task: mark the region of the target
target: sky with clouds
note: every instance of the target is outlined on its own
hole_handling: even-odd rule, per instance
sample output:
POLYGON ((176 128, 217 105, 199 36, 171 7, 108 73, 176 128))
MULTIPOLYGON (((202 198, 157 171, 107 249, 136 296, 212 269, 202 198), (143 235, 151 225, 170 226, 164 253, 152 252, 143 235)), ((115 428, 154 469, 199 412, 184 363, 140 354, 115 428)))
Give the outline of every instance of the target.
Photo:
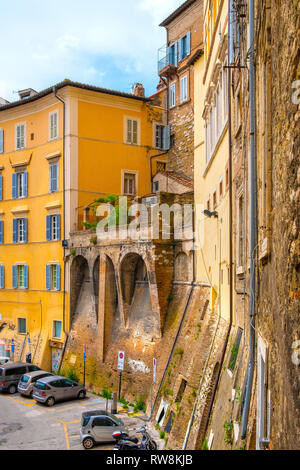
POLYGON ((147 95, 154 93, 158 82, 157 71, 157 51, 165 42, 165 29, 157 26, 184 1, 180 0, 53 0, 49 2, 44 0, 0 0, 1 14, 0 41, 1 56, 0 79, 0 97, 13 101, 18 100, 17 90, 31 88, 39 91, 67 78, 76 81, 127 92, 131 92, 131 86, 137 82, 143 83, 147 95))

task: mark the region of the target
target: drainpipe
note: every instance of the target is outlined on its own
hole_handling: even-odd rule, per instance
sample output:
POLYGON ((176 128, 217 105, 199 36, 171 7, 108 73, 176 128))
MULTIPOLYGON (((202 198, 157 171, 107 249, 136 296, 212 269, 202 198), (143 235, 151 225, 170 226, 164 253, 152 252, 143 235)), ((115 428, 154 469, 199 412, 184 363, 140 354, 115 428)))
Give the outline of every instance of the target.
POLYGON ((255 0, 249 0, 249 39, 250 43, 249 58, 249 88, 250 110, 250 329, 249 348, 248 371, 245 394, 245 401, 243 413, 242 424, 241 439, 245 439, 247 431, 250 404, 254 369, 255 337, 254 321, 255 309, 255 286, 256 282, 255 275, 255 254, 257 228, 256 211, 256 125, 255 92, 256 94, 255 73, 254 50, 254 41, 255 37, 254 22, 255 0))
POLYGON ((63 246, 64 268, 63 291, 63 330, 66 338, 63 349, 60 361, 59 368, 60 368, 62 362, 66 347, 69 335, 66 329, 65 307, 66 301, 66 268, 65 253, 66 255, 65 237, 66 233, 65 228, 66 217, 65 210, 65 156, 66 142, 65 137, 66 121, 65 117, 66 113, 66 106, 65 101, 58 96, 56 87, 54 85, 53 90, 54 96, 61 102, 63 103, 63 246))

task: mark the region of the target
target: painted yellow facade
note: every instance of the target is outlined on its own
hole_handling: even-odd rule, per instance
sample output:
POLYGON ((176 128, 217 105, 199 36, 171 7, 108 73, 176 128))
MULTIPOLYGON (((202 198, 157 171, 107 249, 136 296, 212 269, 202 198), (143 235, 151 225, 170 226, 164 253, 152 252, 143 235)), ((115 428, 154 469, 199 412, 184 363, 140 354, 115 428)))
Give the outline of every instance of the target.
MULTIPOLYGON (((65 81, 28 99, 0 107, 0 131, 3 137, 3 151, 0 155, 0 171, 2 183, 2 198, 0 202, 0 218, 2 222, 3 238, 0 247, 0 265, 4 274, 0 291, 0 343, 6 350, 11 349, 11 338, 15 345, 14 359, 25 359, 26 353, 31 352, 33 361, 48 370, 58 358, 69 328, 69 278, 67 266, 65 280, 63 239, 68 240, 72 231, 82 229, 83 207, 93 202, 95 198, 109 194, 125 194, 124 174, 133 174, 135 179, 135 195, 151 194, 150 157, 163 152, 155 147, 155 123, 160 123, 162 118, 162 108, 153 106, 148 100, 134 95, 125 94, 65 81), (128 143, 127 119, 138 123, 131 135, 133 143, 128 143), (48 240, 47 217, 52 216, 50 231, 59 240, 48 240), (55 165, 58 170, 57 178, 52 175, 50 165, 55 165), (22 220, 21 225, 14 225, 13 219, 22 220), (23 269, 24 264, 28 267, 28 277, 23 269), (22 178, 21 173, 27 173, 26 181, 22 178), (13 194, 14 183, 16 187, 17 194, 13 194), (16 266, 14 279, 13 266, 16 266), (56 113, 55 121, 51 116, 56 113), (24 124, 20 131, 19 124, 24 124), (60 267, 53 269, 54 264, 60 267)), ((155 157, 152 161, 152 173, 155 173, 155 157)))
POLYGON ((206 1, 204 5, 204 56, 200 57, 194 65, 195 75, 195 193, 196 215, 196 239, 197 281, 211 286, 211 309, 217 301, 217 310, 223 319, 229 320, 229 221, 228 158, 229 150, 227 122, 228 109, 227 90, 227 33, 227 4, 223 1, 206 1), (204 209, 214 214, 210 216, 204 214, 204 209))

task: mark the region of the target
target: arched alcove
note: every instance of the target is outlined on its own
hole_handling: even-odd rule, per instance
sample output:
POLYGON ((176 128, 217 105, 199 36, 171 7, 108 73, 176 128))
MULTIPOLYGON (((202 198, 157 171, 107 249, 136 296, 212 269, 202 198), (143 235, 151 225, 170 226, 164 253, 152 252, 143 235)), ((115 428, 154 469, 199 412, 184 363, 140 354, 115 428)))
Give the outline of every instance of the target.
POLYGON ((128 253, 123 259, 120 266, 120 275, 123 309, 126 325, 133 330, 135 336, 153 336, 153 332, 157 330, 157 319, 153 312, 150 291, 147 267, 142 257, 136 253, 128 253))

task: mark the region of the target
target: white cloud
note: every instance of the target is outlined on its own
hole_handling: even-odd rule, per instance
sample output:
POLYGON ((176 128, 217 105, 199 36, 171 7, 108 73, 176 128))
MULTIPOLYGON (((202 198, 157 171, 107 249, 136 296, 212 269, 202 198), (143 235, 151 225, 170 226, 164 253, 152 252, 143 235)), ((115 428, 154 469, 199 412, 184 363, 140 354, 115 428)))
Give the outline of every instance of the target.
POLYGON ((115 0, 111 3, 104 0, 53 0, 49 3, 38 0, 14 0, 1 6, 0 42, 2 45, 1 62, 6 65, 1 67, 0 96, 13 101, 18 97, 11 91, 30 87, 40 90, 66 78, 98 84, 109 88, 114 87, 119 89, 130 86, 133 81, 143 81, 152 87, 151 93, 158 80, 156 74, 157 49, 165 42, 165 31, 157 25, 183 2, 180 0, 115 0), (118 69, 120 75, 113 74, 118 69))

